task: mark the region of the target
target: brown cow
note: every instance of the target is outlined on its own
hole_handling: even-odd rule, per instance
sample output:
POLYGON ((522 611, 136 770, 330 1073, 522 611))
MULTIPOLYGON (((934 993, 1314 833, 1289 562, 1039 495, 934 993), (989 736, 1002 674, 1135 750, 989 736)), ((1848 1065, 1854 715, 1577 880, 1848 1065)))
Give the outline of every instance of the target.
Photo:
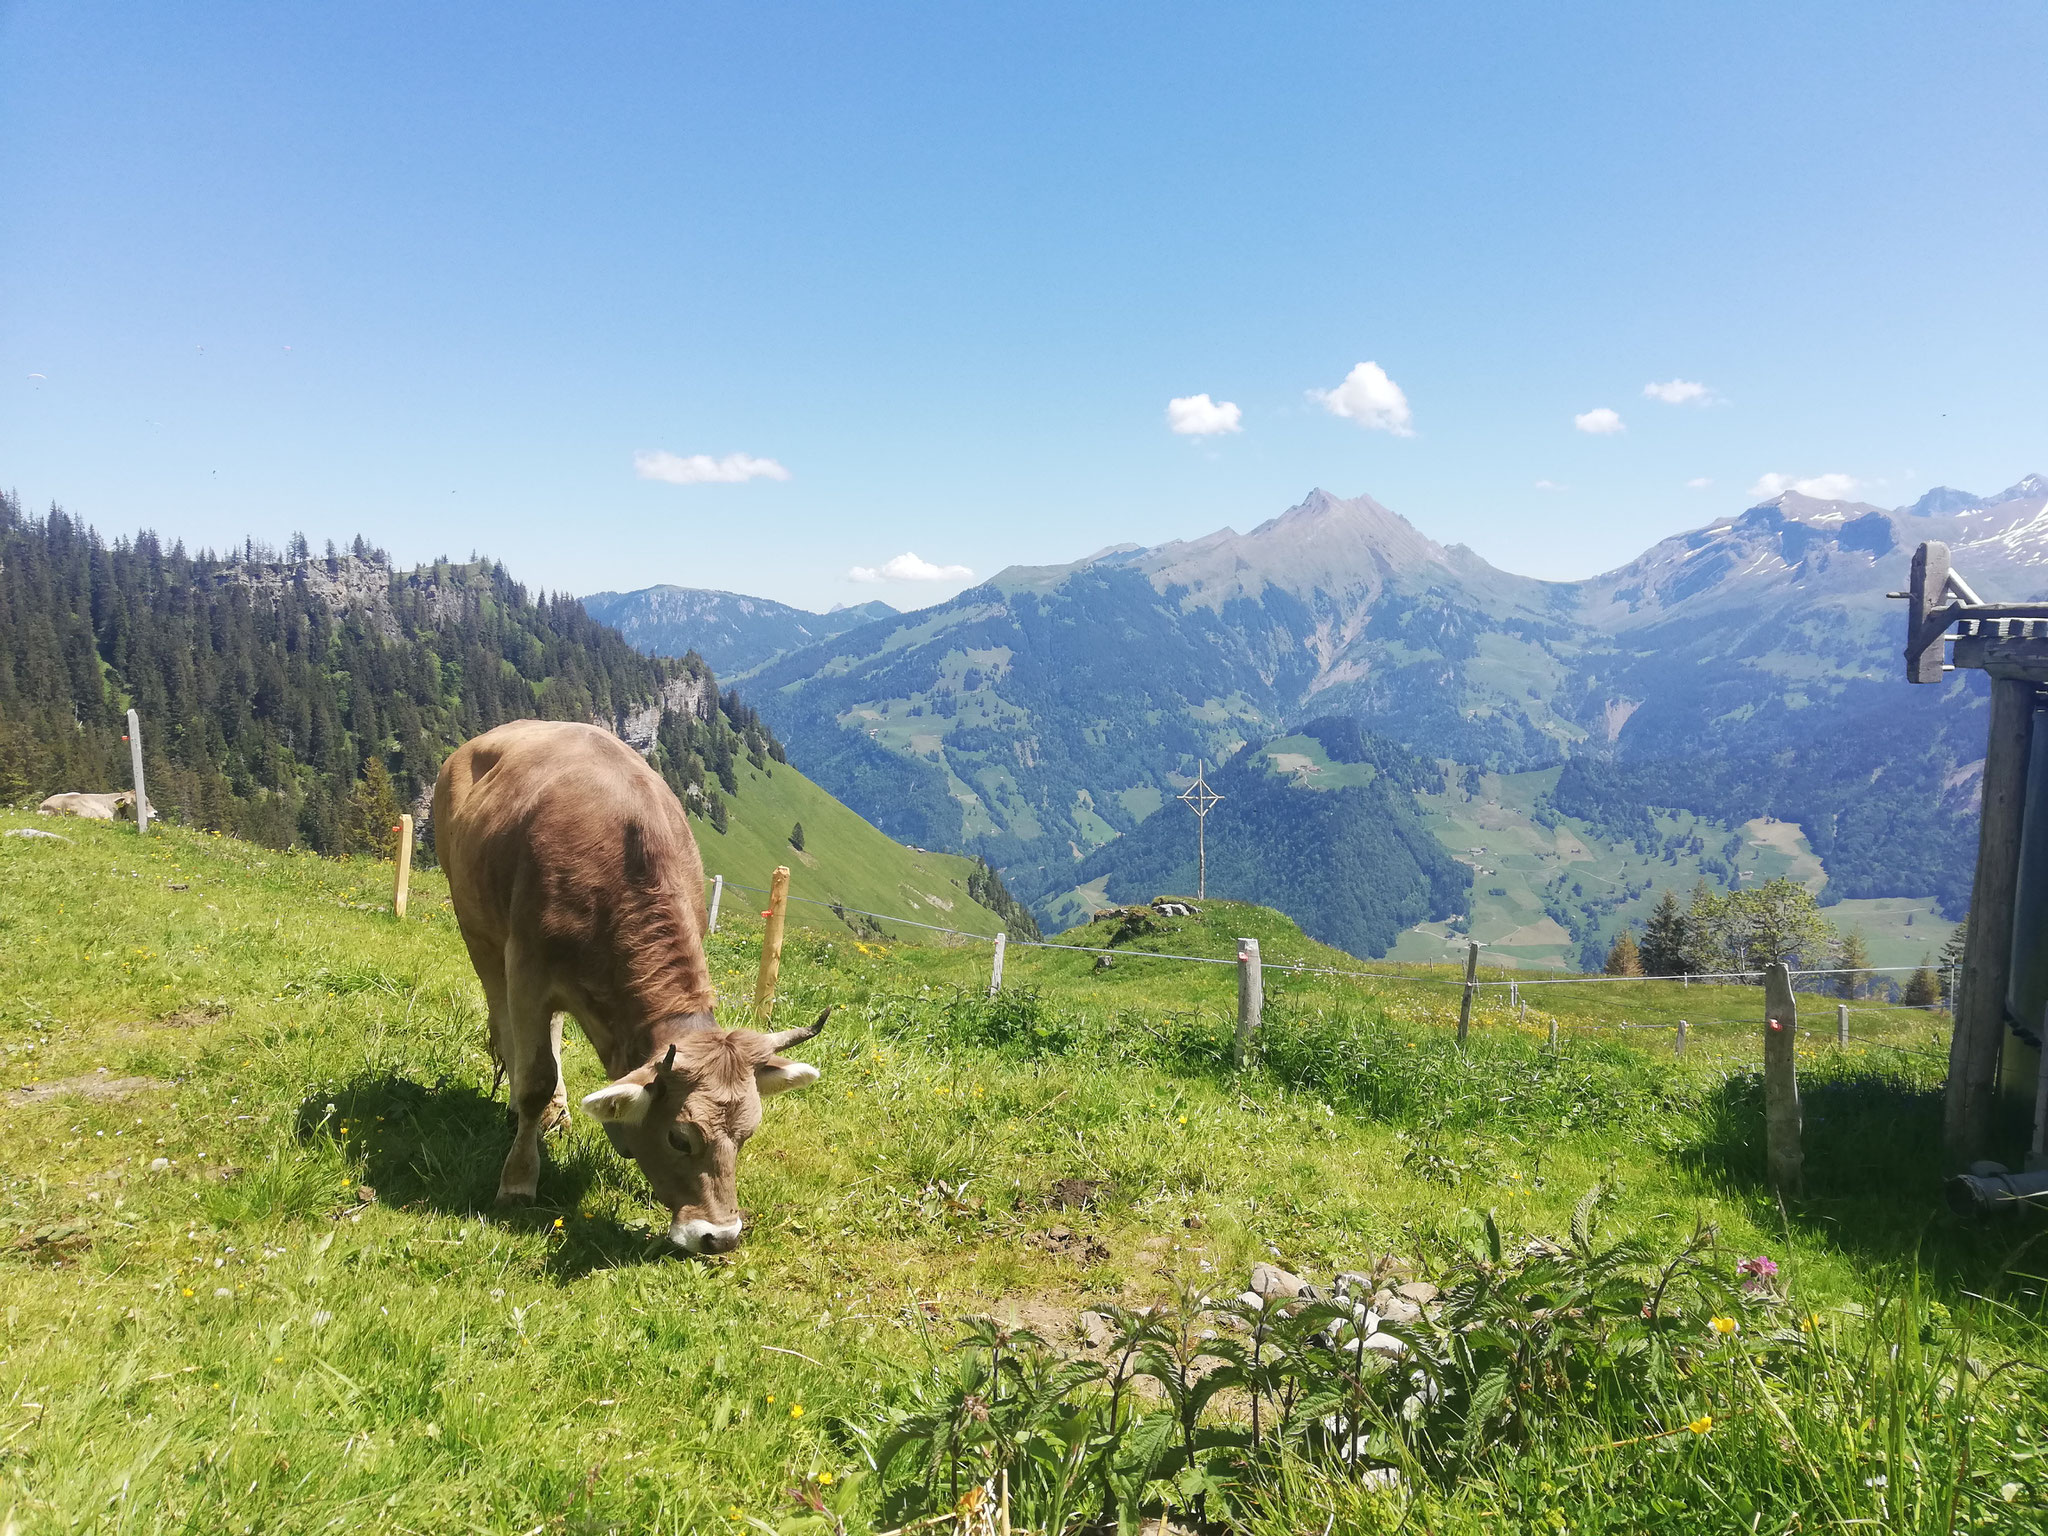
POLYGON ((777 1054, 815 1035, 821 1024, 769 1033, 717 1028, 704 946, 701 861, 681 804, 633 748, 589 725, 527 720, 500 726, 457 749, 440 770, 434 794, 433 834, 461 931, 487 997, 492 1051, 508 1077, 517 1126, 497 1191, 500 1202, 531 1199, 538 1188, 540 1134, 566 1119, 559 1011, 576 1017, 613 1081, 582 1101, 618 1150, 638 1162, 658 1199, 672 1211, 671 1241, 688 1252, 723 1252, 737 1245, 742 1227, 736 1189, 736 1158, 761 1121, 761 1098, 817 1080, 818 1068, 777 1054))

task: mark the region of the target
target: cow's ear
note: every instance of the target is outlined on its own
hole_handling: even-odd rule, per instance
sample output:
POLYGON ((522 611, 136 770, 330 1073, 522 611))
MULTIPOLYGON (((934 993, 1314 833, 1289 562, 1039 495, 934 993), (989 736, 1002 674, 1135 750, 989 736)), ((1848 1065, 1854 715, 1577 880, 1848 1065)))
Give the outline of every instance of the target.
POLYGON ((794 1061, 778 1056, 772 1056, 756 1066, 755 1071, 758 1092, 764 1097, 782 1093, 817 1081, 821 1074, 820 1069, 809 1063, 794 1061))
POLYGON ((612 1083, 584 1097, 580 1106, 594 1119, 603 1124, 637 1125, 645 1120, 653 1104, 655 1094, 649 1085, 626 1079, 612 1083))

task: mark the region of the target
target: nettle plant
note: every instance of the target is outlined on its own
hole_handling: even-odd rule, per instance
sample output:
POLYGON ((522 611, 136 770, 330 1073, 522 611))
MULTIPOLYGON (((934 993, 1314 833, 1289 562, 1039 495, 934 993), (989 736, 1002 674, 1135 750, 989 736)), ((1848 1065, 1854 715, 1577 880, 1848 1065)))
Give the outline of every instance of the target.
POLYGON ((1216 1297, 1185 1283, 1172 1302, 1150 1307, 1096 1306, 1104 1334, 1089 1356, 1066 1357, 1033 1332, 975 1318, 930 1375, 903 1391, 878 1424, 854 1429, 886 1494, 884 1516, 891 1524, 1007 1498, 1014 1524, 1051 1533, 1110 1527, 1133 1533, 1152 1511, 1172 1507, 1199 1521, 1226 1521, 1253 1508, 1291 1456, 1372 1486, 1455 1482, 1499 1449, 1538 1441, 1553 1423, 1623 1410, 1679 1433, 1709 1421, 1702 1393, 1709 1358, 1730 1349, 1796 1351, 1805 1345, 1771 1273, 1737 1272, 1704 1224, 1667 1252, 1635 1235, 1606 1240, 1599 1227, 1605 1193, 1597 1186, 1578 1203, 1567 1242, 1506 1243, 1490 1212, 1440 1246, 1436 1297, 1416 1305, 1380 1287, 1385 1275, 1344 1274, 1326 1295, 1216 1297))

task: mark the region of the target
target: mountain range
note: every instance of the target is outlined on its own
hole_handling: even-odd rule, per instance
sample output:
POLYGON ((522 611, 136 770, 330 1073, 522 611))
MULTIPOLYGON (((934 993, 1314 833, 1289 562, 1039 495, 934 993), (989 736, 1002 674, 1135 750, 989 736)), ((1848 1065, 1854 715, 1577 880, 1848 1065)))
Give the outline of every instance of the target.
MULTIPOLYGON (((755 620, 723 594, 703 594, 723 628, 699 631, 688 618, 627 631, 641 648, 672 655, 709 643, 766 659, 735 669, 796 762, 864 815, 906 842, 980 852, 1041 912, 1105 872, 1110 844, 1137 831, 1197 770, 1315 719, 1350 718, 1414 756, 1469 774, 1559 770, 1550 803, 1607 835, 1648 845, 1653 808, 1673 808, 1734 826, 1760 816, 1798 824, 1827 869, 1824 899, 1930 895, 1954 918, 1967 900, 1984 687, 1974 675, 1915 689, 1901 679, 1899 607, 1887 603, 1918 540, 1941 538, 1978 591, 2014 600, 2048 596, 2048 482, 2032 475, 1992 497, 1940 488, 1898 509, 1787 492, 1653 547, 1620 568, 1580 582, 1543 582, 1497 569, 1467 547, 1440 545, 1370 497, 1342 499, 1320 490, 1256 528, 1146 548, 1119 545, 1064 566, 1013 567, 946 602, 914 613, 855 617, 835 633, 792 644, 791 609, 755 620)), ((639 597, 600 599, 600 614, 639 597)))
POLYGON ((627 593, 601 592, 584 597, 583 606, 592 618, 619 631, 629 643, 652 655, 681 656, 694 649, 714 670, 725 673, 748 671, 782 654, 833 637, 866 622, 895 616, 898 610, 878 600, 816 614, 781 603, 727 592, 662 585, 627 593), (673 647, 672 636, 688 635, 680 650, 673 647))

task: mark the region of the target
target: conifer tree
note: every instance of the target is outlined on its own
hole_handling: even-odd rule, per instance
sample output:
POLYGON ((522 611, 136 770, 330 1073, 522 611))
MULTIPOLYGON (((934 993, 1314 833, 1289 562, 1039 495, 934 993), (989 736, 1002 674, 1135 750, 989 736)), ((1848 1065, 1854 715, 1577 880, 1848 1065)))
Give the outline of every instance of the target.
POLYGON ((1630 929, 1625 926, 1617 936, 1608 953, 1604 967, 1604 974, 1611 976, 1642 976, 1643 970, 1638 946, 1630 929))
POLYGON ((1921 964, 1911 975, 1902 993, 1901 1002, 1907 1007, 1932 1008, 1940 1001, 1939 988, 1927 956, 1923 956, 1921 964))
POLYGON ((400 811, 388 772, 380 756, 373 754, 365 761, 363 774, 351 791, 343 817, 344 851, 386 859, 394 858, 397 840, 396 824, 400 811))
POLYGON ((1942 1000, 1953 1013, 1957 1007, 1957 999, 1955 995, 1959 988, 1961 968, 1967 948, 1970 915, 1967 911, 1963 918, 1944 943, 1939 953, 1940 968, 1938 977, 1942 1000))
POLYGON ((1857 973, 1869 967, 1869 956, 1860 930, 1853 930, 1842 939, 1835 958, 1836 968, 1846 973, 1835 978, 1837 995, 1845 999, 1856 1000, 1865 994, 1867 978, 1857 973))
POLYGON ((805 835, 801 822, 796 822, 788 839, 791 846, 796 852, 803 852, 805 848, 805 835))
POLYGON ((1653 976, 1682 975, 1688 968, 1686 916, 1674 892, 1667 888, 1660 896, 1646 923, 1639 948, 1642 973, 1653 976))

